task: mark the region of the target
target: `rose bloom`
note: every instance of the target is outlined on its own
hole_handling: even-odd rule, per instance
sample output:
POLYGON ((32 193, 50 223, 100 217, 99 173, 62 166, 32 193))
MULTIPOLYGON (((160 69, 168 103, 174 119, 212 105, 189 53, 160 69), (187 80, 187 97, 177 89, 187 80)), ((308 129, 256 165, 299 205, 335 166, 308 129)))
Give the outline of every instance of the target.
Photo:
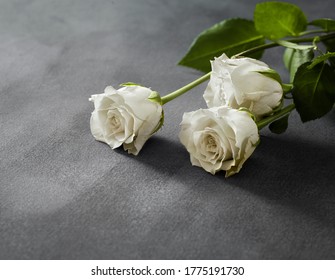
POLYGON ((213 174, 222 170, 226 171, 226 178, 239 172, 243 164, 251 155, 254 151, 259 141, 259 136, 258 129, 256 124, 248 112, 238 110, 223 106, 206 109, 200 109, 196 111, 184 113, 179 136, 181 142, 190 154, 190 158, 192 165, 198 166, 213 174))
POLYGON ((92 113, 90 121, 90 126, 92 134, 96 140, 104 142, 108 144, 113 149, 117 148, 121 146, 130 153, 136 155, 139 153, 145 143, 150 137, 154 133, 161 127, 163 119, 163 110, 160 103, 149 99, 153 96, 160 96, 148 88, 135 85, 130 86, 125 86, 117 90, 110 86, 105 89, 104 93, 91 96, 90 101, 93 101, 95 109, 92 113))
POLYGON ((212 71, 210 80, 203 96, 209 108, 220 106, 229 106, 236 109, 243 107, 251 111, 258 120, 267 115, 270 115, 274 109, 281 105, 283 94, 282 85, 277 81, 258 72, 273 71, 264 63, 258 60, 246 57, 231 59, 224 54, 219 57, 211 61, 212 71))

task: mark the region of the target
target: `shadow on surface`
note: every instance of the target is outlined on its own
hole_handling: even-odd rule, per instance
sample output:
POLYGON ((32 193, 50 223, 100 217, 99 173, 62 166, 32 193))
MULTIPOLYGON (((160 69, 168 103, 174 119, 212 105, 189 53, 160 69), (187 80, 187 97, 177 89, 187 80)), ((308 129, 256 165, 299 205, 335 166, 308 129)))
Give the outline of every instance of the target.
POLYGON ((307 215, 325 222, 335 222, 335 195, 334 180, 329 174, 333 174, 333 167, 335 159, 335 153, 332 146, 306 142, 300 142, 293 139, 291 141, 280 137, 262 137, 261 143, 252 156, 246 163, 240 173, 228 179, 224 177, 224 171, 213 176, 197 167, 192 167, 190 162, 188 153, 181 144, 156 136, 149 139, 139 156, 134 157, 119 150, 117 152, 149 166, 159 172, 167 173, 185 184, 200 190, 211 188, 217 193, 218 189, 235 187, 243 191, 247 191, 259 197, 303 212, 307 215), (200 181, 202 185, 196 183, 200 181))
POLYGON ((335 218, 335 197, 334 178, 329 175, 333 173, 335 154, 332 146, 322 145, 317 143, 313 143, 284 140, 280 138, 263 137, 260 145, 253 156, 242 170, 244 179, 239 177, 242 173, 230 179, 229 183, 237 187, 241 188, 258 196, 303 212, 308 215, 328 223, 332 226, 335 218))
POLYGON ((181 144, 159 136, 153 135, 146 143, 143 148, 140 152, 138 156, 131 155, 129 154, 121 148, 113 150, 119 154, 123 155, 134 161, 138 161, 146 165, 148 165, 156 171, 163 173, 168 173, 172 174, 177 173, 182 166, 186 164, 190 164, 188 152, 184 148, 181 144))

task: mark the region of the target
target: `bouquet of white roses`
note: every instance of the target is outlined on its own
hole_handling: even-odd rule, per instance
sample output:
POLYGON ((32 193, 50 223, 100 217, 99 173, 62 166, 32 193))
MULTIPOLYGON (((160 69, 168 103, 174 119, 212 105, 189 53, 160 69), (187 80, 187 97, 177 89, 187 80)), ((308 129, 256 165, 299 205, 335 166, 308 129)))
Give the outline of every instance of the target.
POLYGON ((281 2, 264 2, 256 5, 253 20, 236 18, 224 20, 205 30, 195 39, 188 51, 179 64, 205 72, 204 76, 177 90, 161 97, 157 91, 132 83, 124 83, 120 89, 107 87, 104 93, 91 96, 90 100, 94 102, 95 109, 91 117, 91 132, 96 139, 106 143, 114 149, 121 146, 131 154, 137 155, 147 140, 162 127, 164 120, 163 105, 209 79, 203 97, 208 107, 185 113, 181 123, 180 140, 190 154, 191 163, 213 174, 221 170, 226 171, 226 177, 237 174, 260 142, 259 131, 267 125, 273 133, 283 133, 287 129, 289 114, 296 109, 303 123, 322 117, 334 107, 335 98, 335 20, 323 18, 308 21, 302 10, 293 4, 281 2), (290 74, 290 83, 283 83, 280 76, 276 71, 260 60, 264 51, 275 47, 285 48, 283 61, 290 74))

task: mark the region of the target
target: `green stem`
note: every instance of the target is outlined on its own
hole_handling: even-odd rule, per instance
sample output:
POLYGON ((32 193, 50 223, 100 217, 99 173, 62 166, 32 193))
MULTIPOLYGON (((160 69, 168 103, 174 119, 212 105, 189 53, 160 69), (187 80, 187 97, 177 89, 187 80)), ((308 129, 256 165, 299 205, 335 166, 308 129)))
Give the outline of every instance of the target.
MULTIPOLYGON (((166 95, 161 98, 162 104, 165 104, 170 101, 183 94, 193 88, 204 82, 210 78, 211 72, 210 72, 177 90, 166 95)), ((281 46, 277 43, 273 42, 265 44, 246 50, 231 57, 235 58, 239 56, 244 56, 263 50, 271 48, 278 46, 281 46)), ((313 37, 299 38, 287 40, 288 41, 294 43, 312 42, 315 40, 315 36, 313 37)), ((330 39, 335 38, 335 33, 331 33, 325 35, 319 36, 319 41, 325 41, 330 39)))
MULTIPOLYGON (((275 47, 280 46, 279 44, 275 42, 270 42, 272 43, 269 43, 254 47, 247 50, 239 53, 233 56, 232 58, 235 58, 239 56, 246 56, 259 51, 275 47)), ((314 41, 316 36, 312 36, 314 37, 298 38, 286 40, 289 42, 296 43, 312 42, 314 41)), ((318 36, 320 41, 325 41, 330 39, 335 38, 335 33, 331 33, 326 35, 318 36)))
POLYGON ((335 32, 334 32, 332 33, 331 33, 319 36, 315 36, 311 37, 299 38, 288 40, 290 42, 295 43, 312 42, 314 41, 316 37, 320 38, 319 39, 319 41, 325 41, 330 39, 335 38, 335 32))
POLYGON ((321 33, 326 33, 327 31, 328 30, 320 29, 315 29, 313 30, 309 30, 299 33, 299 36, 303 36, 312 34, 321 33))
POLYGON ((279 46, 279 44, 272 42, 270 43, 269 43, 254 47, 247 50, 241 52, 232 56, 232 58, 236 58, 240 56, 246 56, 259 51, 271 48, 278 46, 279 46))
POLYGON ((257 122, 257 126, 259 130, 260 130, 265 127, 269 124, 276 120, 281 118, 285 116, 291 112, 291 111, 295 109, 295 104, 291 104, 276 113, 272 115, 257 122))
POLYGON ((172 100, 188 91, 193 88, 200 84, 209 79, 211 72, 208 73, 201 77, 188 84, 177 90, 166 95, 161 98, 162 104, 164 104, 172 100))

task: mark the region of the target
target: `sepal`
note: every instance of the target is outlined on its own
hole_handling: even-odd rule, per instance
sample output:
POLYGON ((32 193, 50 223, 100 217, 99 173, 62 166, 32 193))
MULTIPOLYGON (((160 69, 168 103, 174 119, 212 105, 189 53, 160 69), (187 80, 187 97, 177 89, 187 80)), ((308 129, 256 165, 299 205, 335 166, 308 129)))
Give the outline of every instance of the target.
POLYGON ((161 97, 158 92, 154 91, 149 95, 148 99, 149 101, 158 103, 158 104, 162 105, 162 102, 161 97))

